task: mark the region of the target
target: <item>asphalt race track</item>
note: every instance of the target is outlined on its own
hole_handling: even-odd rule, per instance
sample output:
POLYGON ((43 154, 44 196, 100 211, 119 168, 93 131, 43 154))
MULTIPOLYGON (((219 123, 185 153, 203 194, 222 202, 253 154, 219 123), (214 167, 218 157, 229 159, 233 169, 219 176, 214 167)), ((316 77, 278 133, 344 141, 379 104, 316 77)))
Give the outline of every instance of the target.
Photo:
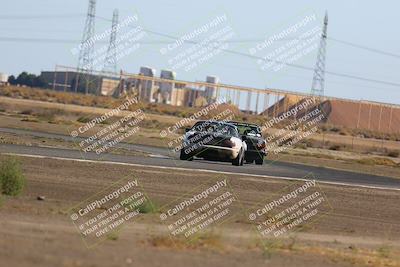
MULTIPOLYGON (((243 166, 234 166, 229 163, 207 161, 198 159, 191 161, 181 161, 177 159, 176 155, 171 155, 167 149, 148 146, 122 143, 117 146, 134 151, 141 151, 151 154, 151 156, 132 156, 104 153, 100 156, 94 153, 86 153, 76 150, 45 147, 28 146, 4 144, 0 144, 0 153, 5 154, 13 154, 50 157, 84 160, 90 160, 151 166, 177 168, 239 174, 251 176, 265 177, 266 180, 269 177, 281 179, 289 178, 300 179, 311 173, 312 173, 316 180, 322 182, 346 184, 350 185, 372 187, 378 187, 392 189, 400 189, 400 179, 338 170, 329 168, 308 166, 294 163, 281 162, 277 161, 273 162, 267 162, 262 166, 251 164, 246 164, 243 166)), ((32 131, 0 128, 0 132, 6 132, 18 134, 26 134, 50 138, 62 139, 66 141, 73 141, 72 137, 61 135, 36 132, 32 131)))

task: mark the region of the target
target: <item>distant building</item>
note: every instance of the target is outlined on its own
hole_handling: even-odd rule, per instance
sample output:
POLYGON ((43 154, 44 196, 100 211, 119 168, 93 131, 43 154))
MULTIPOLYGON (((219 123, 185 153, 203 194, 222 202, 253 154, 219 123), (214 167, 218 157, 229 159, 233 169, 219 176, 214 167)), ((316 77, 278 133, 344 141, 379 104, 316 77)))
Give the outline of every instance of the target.
POLYGON ((176 72, 169 70, 161 70, 160 77, 163 81, 152 79, 156 77, 156 70, 150 67, 142 66, 139 74, 133 77, 105 76, 100 73, 92 74, 80 73, 76 71, 43 71, 40 76, 44 81, 47 88, 58 91, 87 93, 91 94, 118 97, 127 94, 133 94, 137 95, 139 100, 144 102, 169 104, 175 106, 185 106, 189 107, 202 106, 213 103, 217 100, 219 78, 215 76, 207 76, 205 81, 211 85, 203 87, 189 87, 188 83, 180 81, 176 81, 176 72))
POLYGON ((113 95, 113 94, 119 83, 119 78, 115 77, 107 77, 99 75, 89 74, 83 73, 79 73, 75 71, 42 71, 40 76, 44 80, 46 88, 53 89, 57 91, 88 93, 98 95, 113 95))
POLYGON ((185 106, 192 107, 204 106, 207 104, 207 100, 204 97, 204 91, 196 88, 188 88, 187 86, 186 91, 185 102, 185 106))
MULTIPOLYGON (((173 92, 172 92, 175 88, 175 83, 173 82, 160 82, 159 89, 161 94, 162 100, 163 98, 163 103, 170 104, 171 104, 171 97, 173 92)), ((168 70, 162 70, 160 74, 160 78, 162 79, 175 80, 176 78, 176 73, 172 71, 168 70)), ((179 93, 174 93, 174 95, 177 94, 179 93)))
POLYGON ((8 80, 9 76, 7 74, 1 73, 0 74, 0 86, 4 86, 8 85, 8 80))
POLYGON ((187 105, 186 100, 186 96, 188 91, 186 87, 187 87, 186 83, 185 83, 179 82, 181 83, 175 83, 173 88, 172 89, 170 97, 170 102, 168 103, 174 106, 185 106, 187 105))
POLYGON ((77 76, 77 72, 73 71, 42 71, 40 76, 44 80, 46 88, 53 89, 57 91, 74 91, 73 84, 76 84, 75 83, 77 76))
POLYGON ((101 80, 100 90, 100 94, 104 96, 111 96, 115 95, 115 92, 118 87, 119 87, 120 81, 118 78, 116 78, 102 77, 101 80))
MULTIPOLYGON (((217 99, 217 93, 218 89, 217 86, 206 86, 204 94, 204 96, 206 99, 208 103, 214 103, 217 99)), ((206 78, 206 82, 209 83, 214 84, 218 84, 219 82, 219 78, 215 76, 207 76, 206 78)))
MULTIPOLYGON (((155 95, 155 85, 153 80, 140 80, 139 78, 138 87, 138 92, 139 98, 141 101, 152 102, 156 102, 155 95)), ((156 73, 156 70, 149 67, 141 67, 140 70, 140 74, 138 75, 141 75, 149 77, 155 77, 156 73)))

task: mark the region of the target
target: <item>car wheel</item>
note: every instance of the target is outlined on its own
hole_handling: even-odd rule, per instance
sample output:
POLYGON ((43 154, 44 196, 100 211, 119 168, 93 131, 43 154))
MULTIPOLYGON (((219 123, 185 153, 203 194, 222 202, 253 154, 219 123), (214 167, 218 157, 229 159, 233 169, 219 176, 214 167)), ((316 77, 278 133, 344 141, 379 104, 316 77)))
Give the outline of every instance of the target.
POLYGON ((244 155, 242 154, 244 154, 242 149, 241 148, 240 152, 239 152, 237 157, 232 161, 232 165, 239 166, 243 165, 244 155))
POLYGON ((260 156, 255 159, 255 164, 258 165, 263 165, 264 159, 264 157, 262 156, 260 156))
POLYGON ((184 149, 180 150, 180 160, 187 160, 192 161, 193 159, 194 158, 190 156, 183 151, 183 150, 184 149))

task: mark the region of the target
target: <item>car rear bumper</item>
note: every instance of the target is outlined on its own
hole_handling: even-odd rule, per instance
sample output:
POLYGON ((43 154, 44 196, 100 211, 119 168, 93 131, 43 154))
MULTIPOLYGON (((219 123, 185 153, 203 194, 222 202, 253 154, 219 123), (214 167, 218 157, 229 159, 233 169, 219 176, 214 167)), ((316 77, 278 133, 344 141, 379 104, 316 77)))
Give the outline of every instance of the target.
POLYGON ((227 159, 231 160, 235 159, 238 155, 240 151, 240 147, 233 148, 227 147, 218 146, 210 145, 204 145, 200 147, 193 150, 184 149, 184 150, 186 154, 190 154, 192 156, 203 157, 212 158, 227 159), (189 152, 191 153, 186 153, 189 152))

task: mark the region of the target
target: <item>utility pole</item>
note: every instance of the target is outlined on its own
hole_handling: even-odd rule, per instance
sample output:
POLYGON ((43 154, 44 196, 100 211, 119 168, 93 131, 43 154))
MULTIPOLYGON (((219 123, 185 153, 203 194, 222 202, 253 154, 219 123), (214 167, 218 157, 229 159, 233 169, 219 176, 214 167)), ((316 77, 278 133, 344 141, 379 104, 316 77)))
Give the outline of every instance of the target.
POLYGON ((312 84, 311 91, 312 95, 321 96, 325 95, 324 94, 325 72, 326 51, 327 39, 328 16, 327 11, 324 18, 324 23, 322 31, 317 60, 316 65, 314 70, 314 74, 312 84))
MULTIPOLYGON (((89 0, 89 5, 82 39, 81 44, 79 50, 79 55, 77 71, 77 76, 75 86, 75 90, 77 89, 81 72, 85 73, 87 75, 92 73, 93 69, 93 65, 94 57, 93 59, 94 50, 94 46, 95 40, 93 39, 95 32, 95 20, 96 4, 96 0, 89 0)), ((86 82, 85 91, 86 95, 88 93, 89 77, 85 77, 86 82)))
POLYGON ((112 22, 112 26, 111 30, 109 46, 107 52, 105 60, 103 67, 103 71, 108 71, 116 73, 117 71, 117 55, 116 42, 118 27, 119 21, 118 17, 119 17, 117 8, 115 9, 113 13, 112 22))

